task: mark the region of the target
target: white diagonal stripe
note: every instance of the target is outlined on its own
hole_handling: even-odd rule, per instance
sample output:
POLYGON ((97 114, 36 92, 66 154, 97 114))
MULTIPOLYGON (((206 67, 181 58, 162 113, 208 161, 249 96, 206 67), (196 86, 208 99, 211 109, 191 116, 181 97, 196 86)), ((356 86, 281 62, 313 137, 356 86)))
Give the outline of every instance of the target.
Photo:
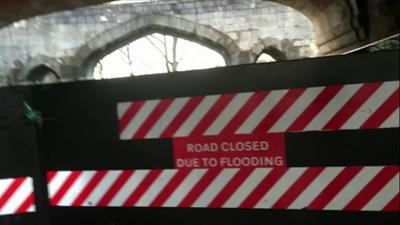
POLYGON ((150 101, 145 101, 144 105, 140 108, 136 115, 131 120, 123 131, 121 132, 120 137, 123 140, 128 140, 132 139, 133 136, 138 130, 161 100, 148 100, 150 101))
POLYGON ((36 208, 34 204, 32 204, 27 210, 27 212, 35 212, 36 210, 36 208))
POLYGON ((307 88, 305 91, 296 101, 284 114, 278 121, 276 121, 269 131, 270 132, 282 132, 286 131, 289 127, 307 108, 312 102, 321 92, 324 88, 325 87, 316 87, 314 88, 307 88))
POLYGON ((335 179, 344 168, 345 167, 329 167, 324 169, 318 177, 303 191, 288 208, 289 209, 302 209, 308 207, 311 202, 330 184, 333 179, 335 179))
POLYGON ((122 206, 129 197, 133 192, 139 185, 143 180, 149 172, 149 170, 136 170, 130 177, 123 186, 113 198, 108 205, 109 206, 122 206))
POLYGON ((290 168, 273 186, 256 205, 255 208, 271 208, 281 197, 305 171, 307 169, 305 168, 290 168))
POLYGON ((379 172, 384 168, 382 167, 364 167, 343 189, 339 191, 335 197, 326 205, 324 209, 327 210, 341 210, 361 191, 379 172))
POLYGON ((24 180, 19 187, 15 191, 8 200, 3 206, 0 213, 3 215, 16 213, 18 209, 33 191, 33 187, 32 178, 25 178, 24 180))
POLYGON ((227 106, 216 119, 210 126, 205 133, 205 135, 216 135, 220 133, 230 121, 238 112, 242 107, 254 93, 255 92, 249 92, 247 93, 243 93, 237 94, 227 106))
POLYGON ((274 107, 284 96, 288 91, 289 90, 278 90, 274 91, 271 91, 266 97, 254 111, 238 129, 235 133, 238 134, 248 134, 252 132, 257 126, 274 107))
POLYGON ((177 171, 178 170, 163 170, 162 172, 149 188, 147 190, 136 203, 135 206, 149 206, 152 202, 159 194, 173 177, 177 171))
POLYGON ((207 169, 195 169, 190 172, 190 173, 174 191, 165 202, 162 207, 174 207, 178 206, 181 202, 192 189, 204 175, 207 171, 207 169))
POLYGON ((400 126, 399 121, 399 116, 400 112, 398 107, 382 124, 380 127, 381 128, 387 128, 398 127, 400 126))
POLYGON ((183 137, 188 136, 191 132, 198 124, 204 116, 208 113, 212 106, 213 106, 220 96, 221 95, 211 95, 205 97, 192 113, 187 119, 181 126, 174 135, 174 137, 183 137))
POLYGON ((118 118, 121 119, 125 113, 126 113, 129 108, 133 103, 131 102, 124 102, 122 103, 118 103, 117 106, 117 110, 118 118))
POLYGON ((189 98, 178 98, 174 100, 173 100, 172 104, 169 107, 153 126, 146 136, 146 138, 159 138, 162 133, 171 122, 177 115, 185 105, 188 102, 189 98))
POLYGON ((56 205, 61 206, 71 206, 72 204, 79 195, 87 185, 89 181, 94 177, 95 171, 83 171, 68 190, 60 200, 58 204, 56 205))
POLYGON ((322 130, 322 129, 329 121, 353 96, 360 88, 363 84, 353 84, 349 85, 345 85, 335 96, 321 111, 306 127, 304 130, 306 131, 315 130, 322 130))
POLYGON ((122 173, 122 171, 118 170, 115 170, 111 171, 107 171, 107 173, 106 174, 96 186, 94 190, 89 194, 87 198, 82 204, 82 206, 96 206, 99 202, 104 196, 113 184, 118 178, 122 173))
POLYGON ((49 199, 53 199, 53 198, 71 174, 71 171, 59 171, 61 172, 56 172, 53 178, 50 182, 48 186, 49 195, 49 199))
POLYGON ((220 192, 225 186, 233 177, 238 171, 239 169, 235 168, 233 169, 223 169, 220 173, 212 182, 207 188, 198 198, 193 204, 191 207, 207 207, 211 202, 220 192))
POLYGON ((13 183, 14 179, 0 179, 0 197, 4 194, 12 183, 13 183))
POLYGON ((384 82, 355 113, 347 120, 345 124, 343 124, 342 129, 356 129, 360 128, 365 121, 392 95, 396 90, 399 86, 398 80, 393 82, 384 82))
POLYGON ((240 186, 230 197, 225 203, 223 207, 226 208, 236 208, 240 206, 241 204, 258 185, 270 172, 273 169, 269 168, 256 168, 252 173, 240 186))
POLYGON ((363 207, 362 211, 379 211, 383 210, 386 205, 399 193, 399 174, 397 174, 392 180, 383 187, 381 191, 377 194, 363 207))

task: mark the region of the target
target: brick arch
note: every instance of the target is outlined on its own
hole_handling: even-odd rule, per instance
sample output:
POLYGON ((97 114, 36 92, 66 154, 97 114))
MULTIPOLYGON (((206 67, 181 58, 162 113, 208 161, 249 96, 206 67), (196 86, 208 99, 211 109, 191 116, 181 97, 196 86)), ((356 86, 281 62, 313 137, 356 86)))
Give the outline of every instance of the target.
POLYGON ((125 44, 155 32, 177 36, 206 46, 220 53, 224 58, 227 65, 237 64, 239 60, 240 49, 237 45, 234 40, 227 35, 210 26, 204 25, 180 18, 172 16, 162 15, 147 15, 131 19, 131 20, 105 31, 88 41, 80 48, 72 59, 72 63, 78 67, 80 76, 90 76, 97 62, 106 55, 121 47, 125 44))

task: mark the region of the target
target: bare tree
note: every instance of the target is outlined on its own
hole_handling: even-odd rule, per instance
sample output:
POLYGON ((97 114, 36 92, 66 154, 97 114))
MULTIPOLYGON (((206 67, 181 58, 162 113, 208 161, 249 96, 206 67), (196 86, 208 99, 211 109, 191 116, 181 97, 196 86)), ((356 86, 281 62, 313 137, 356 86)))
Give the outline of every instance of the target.
POLYGON ((178 63, 177 58, 177 48, 178 38, 174 36, 173 37, 173 41, 172 52, 173 56, 172 63, 172 68, 175 73, 177 70, 178 63))
MULTIPOLYGON (((177 58, 177 53, 178 37, 172 36, 172 43, 168 40, 166 35, 153 34, 145 37, 145 38, 161 55, 164 59, 166 70, 170 73, 176 72, 178 67, 179 62, 177 58)), ((122 63, 128 65, 130 70, 129 72, 130 76, 134 76, 134 71, 135 63, 134 58, 132 53, 133 51, 131 43, 125 45, 117 50, 120 54, 122 63)), ((105 72, 105 68, 104 61, 100 60, 96 68, 99 76, 102 80, 106 76, 105 72)))
POLYGON ((124 55, 124 60, 126 64, 128 64, 131 71, 130 72, 130 76, 134 76, 133 69, 134 62, 133 59, 131 51, 130 43, 123 46, 123 47, 119 49, 120 53, 124 55))
POLYGON ((145 37, 149 42, 163 57, 165 61, 166 68, 168 72, 169 73, 178 71, 177 70, 177 68, 179 63, 177 60, 177 50, 178 38, 174 36, 173 37, 172 36, 173 40, 172 46, 169 46, 167 41, 166 35, 162 35, 162 39, 153 34, 145 37), (155 42, 155 41, 159 42, 162 46, 162 50, 155 42), (172 58, 168 55, 170 51, 172 54, 172 58), (169 51, 169 47, 172 49, 169 51))

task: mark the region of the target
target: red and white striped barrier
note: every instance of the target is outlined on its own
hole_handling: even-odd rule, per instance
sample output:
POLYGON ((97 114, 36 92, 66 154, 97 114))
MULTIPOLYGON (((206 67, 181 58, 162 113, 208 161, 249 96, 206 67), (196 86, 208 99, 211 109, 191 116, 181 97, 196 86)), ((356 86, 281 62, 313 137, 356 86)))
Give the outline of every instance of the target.
POLYGON ((128 102, 117 104, 120 130, 120 136, 121 140, 137 139, 219 135, 286 132, 295 131, 308 131, 354 129, 381 128, 399 127, 399 81, 385 82, 303 88, 287 90, 279 90, 203 96, 128 102))
POLYGON ((52 206, 121 207, 189 207, 212 208, 243 208, 333 210, 374 211, 399 211, 399 166, 381 166, 377 167, 314 167, 290 168, 198 169, 137 170, 117 171, 70 171, 48 172, 49 198, 52 206))
POLYGON ((35 211, 34 198, 33 187, 33 183, 32 178, 28 177, 20 177, 22 178, 0 179, 0 215, 7 215, 24 213, 33 212, 35 211))

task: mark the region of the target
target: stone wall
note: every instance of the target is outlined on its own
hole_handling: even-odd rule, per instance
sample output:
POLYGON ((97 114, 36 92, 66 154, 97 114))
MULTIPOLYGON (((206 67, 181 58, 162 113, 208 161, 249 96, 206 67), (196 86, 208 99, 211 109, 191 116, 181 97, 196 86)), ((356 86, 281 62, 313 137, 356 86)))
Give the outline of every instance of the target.
MULTIPOLYGON (((227 52, 237 48, 239 52, 230 60, 235 63, 253 62, 260 53, 265 51, 279 59, 306 57, 315 54, 315 49, 322 55, 340 54, 366 45, 399 32, 399 1, 395 0, 214 0, 159 0, 141 4, 129 5, 101 5, 89 8, 77 9, 76 8, 113 1, 111 0, 26 0, 22 1, 2 0, 0 10, 0 56, 0 85, 9 79, 3 76, 11 73, 18 82, 25 79, 27 71, 41 63, 61 74, 74 74, 81 70, 81 65, 73 63, 85 60, 79 56, 88 56, 100 50, 95 47, 106 48, 103 54, 118 46, 124 40, 130 40, 129 37, 122 37, 123 32, 114 34, 109 31, 127 29, 124 33, 138 35, 139 31, 130 29, 129 22, 135 24, 138 18, 151 18, 153 14, 159 18, 172 18, 179 23, 168 26, 155 27, 150 24, 156 20, 141 23, 149 26, 143 28, 144 33, 151 31, 176 32, 203 44, 221 47, 219 42, 234 43, 224 47, 230 47, 227 52), (65 11, 18 22, 10 25, 12 22, 37 15, 69 9, 76 9, 72 11, 65 11), (217 37, 223 37, 215 43, 209 43, 217 37), (315 43, 315 48, 310 48, 310 43, 315 43), (195 37, 200 32, 203 37, 195 37), (270 3, 275 2, 282 5, 270 3)), ((165 21, 156 21, 155 23, 165 25, 165 21)))
MULTIPOLYGON (((69 64, 69 62, 81 48, 100 36, 108 36, 112 39, 119 39, 121 34, 106 32, 128 22, 133 24, 137 18, 156 16, 164 16, 178 18, 172 21, 186 20, 196 24, 203 25, 212 32, 221 32, 234 41, 238 47, 240 52, 247 52, 241 61, 247 63, 253 61, 260 52, 259 47, 269 43, 277 49, 284 52, 288 58, 297 58, 310 57, 316 54, 310 47, 314 42, 314 28, 308 19, 296 10, 277 3, 255 0, 209 0, 207 1, 195 1, 177 2, 173 1, 118 5, 110 4, 42 16, 15 23, 0 30, 0 67, 7 71, 15 67, 15 61, 19 61, 25 65, 37 57, 49 57, 57 60, 62 64, 69 64)), ((165 29, 166 33, 176 34, 172 30, 165 29)), ((169 24, 173 29, 181 24, 169 24)), ((201 43, 201 38, 195 39, 201 43)))

